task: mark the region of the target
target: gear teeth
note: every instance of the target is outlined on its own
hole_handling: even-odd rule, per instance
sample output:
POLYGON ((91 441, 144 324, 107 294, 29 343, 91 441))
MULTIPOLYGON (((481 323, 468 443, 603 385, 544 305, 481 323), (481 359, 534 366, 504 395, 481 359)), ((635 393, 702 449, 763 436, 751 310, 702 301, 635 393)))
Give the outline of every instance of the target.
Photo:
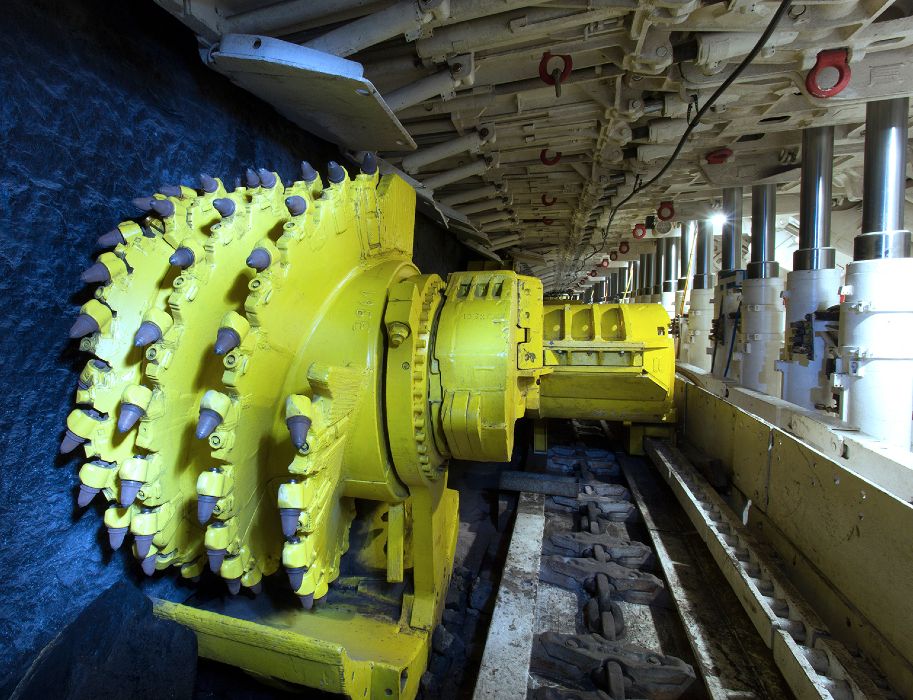
POLYGON ((71 452, 81 445, 87 442, 87 439, 75 434, 71 430, 66 429, 65 433, 60 445, 59 450, 60 454, 67 454, 71 452))
POLYGON ((137 556, 140 559, 144 561, 149 558, 149 555, 154 535, 135 535, 134 540, 137 556))
POLYGON ((368 152, 364 154, 361 165, 361 170, 364 175, 374 175, 377 171, 377 160, 375 154, 371 152, 368 152))
POLYGON ((126 527, 107 527, 109 546, 115 551, 121 547, 125 539, 128 528, 126 527))
POLYGON ((149 212, 152 208, 153 197, 140 197, 132 199, 132 203, 135 208, 144 213, 149 212))
POLYGON ((134 347, 144 347, 157 342, 162 339, 162 332, 158 325, 151 321, 144 321, 140 326, 134 337, 134 347))
POLYGON ((213 513, 218 500, 218 498, 214 496, 204 495, 198 495, 197 512, 197 517, 200 524, 205 526, 212 516, 213 513))
POLYGON ((212 573, 218 573, 227 554, 227 550, 223 549, 214 550, 210 548, 207 552, 209 567, 212 573))
POLYGON ((301 169, 302 179, 307 183, 312 183, 318 178, 318 174, 316 170, 306 161, 302 161, 301 165, 301 169))
POLYGON ((223 421, 222 416, 217 412, 211 409, 205 408, 200 408, 199 418, 195 432, 195 436, 199 439, 207 439, 219 426, 223 421))
POLYGON ((141 418, 145 417, 145 410, 135 404, 127 403, 122 403, 117 424, 118 432, 125 433, 131 430, 141 418))
POLYGON ((94 283, 107 284, 111 281, 111 274, 107 267, 102 262, 97 262, 81 273, 80 278, 84 283, 90 284, 94 283))
POLYGON ((86 507, 100 491, 101 489, 88 486, 84 484, 80 484, 79 491, 77 498, 77 503, 80 508, 86 507))
POLYGON ((277 178, 275 174, 264 168, 259 168, 257 171, 260 185, 266 189, 271 189, 277 185, 277 178))
POLYGON ((236 203, 231 198, 220 198, 213 200, 213 206, 220 215, 221 217, 226 218, 232 216, 236 210, 236 203))
POLYGON ((347 179, 346 172, 343 167, 339 165, 336 161, 330 161, 327 166, 328 174, 328 180, 333 184, 338 184, 347 179))
POLYGON ((199 177, 200 185, 200 189, 205 193, 211 194, 216 192, 218 189, 218 183, 216 179, 202 172, 199 177))
POLYGON ((175 214, 176 208, 173 202, 167 199, 152 199, 150 207, 151 211, 162 218, 170 218, 175 214))
POLYGON ((141 568, 145 575, 151 577, 155 573, 158 556, 157 554, 152 554, 142 559, 141 568))
POLYGON ((128 507, 134 502, 142 486, 141 482, 133 480, 122 480, 120 483, 120 487, 119 502, 122 507, 128 507))
POLYGON ((91 315, 84 313, 80 313, 69 330, 69 337, 72 339, 81 338, 90 335, 99 331, 100 329, 98 322, 91 315))
POLYGON ((260 179, 256 171, 248 167, 245 172, 245 184, 248 189, 252 189, 256 188, 260 186, 260 179))
POLYGON ((301 513, 301 509, 289 508, 280 508, 279 510, 283 535, 287 538, 292 538, 296 534, 301 513))
POLYGON ((285 202, 286 206, 292 216, 298 216, 304 213, 307 209, 307 201, 304 197, 297 195, 286 197, 285 202))
POLYGON ((238 332, 231 328, 223 327, 218 329, 216 341, 214 347, 215 354, 220 355, 224 355, 239 346, 241 342, 241 338, 238 332))
POLYGON ((116 228, 98 237, 97 242, 98 246, 104 248, 112 248, 127 243, 120 230, 116 228))

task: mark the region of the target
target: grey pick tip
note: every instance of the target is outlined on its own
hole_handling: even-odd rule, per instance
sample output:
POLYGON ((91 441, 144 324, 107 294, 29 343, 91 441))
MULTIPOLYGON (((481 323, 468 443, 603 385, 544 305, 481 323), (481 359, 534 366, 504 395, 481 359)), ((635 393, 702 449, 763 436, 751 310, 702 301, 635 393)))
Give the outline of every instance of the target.
POLYGON ((307 449, 307 438, 309 430, 311 426, 311 420, 307 416, 300 415, 296 416, 291 416, 286 419, 286 424, 290 434, 290 437, 297 450, 307 449))
POLYGON ((107 267, 102 262, 97 262, 81 273, 81 280, 85 283, 96 283, 107 284, 111 279, 110 273, 107 267))
POLYGON ((258 595, 262 590, 262 581, 258 581, 257 583, 252 586, 249 587, 249 589, 254 595, 258 595))
POLYGON ((192 250, 189 248, 181 246, 176 249, 169 258, 169 264, 182 268, 182 269, 194 264, 195 260, 195 256, 192 250))
POLYGON ((161 330, 158 325, 151 321, 143 321, 134 336, 134 345, 137 347, 145 347, 160 340, 162 336, 161 330))
POLYGON ((295 567, 291 568, 287 568, 287 573, 292 590, 295 591, 300 587, 307 569, 304 567, 295 567))
POLYGON ((175 207, 174 203, 166 199, 153 199, 151 203, 151 209, 154 213, 163 218, 167 218, 173 216, 175 212, 175 207))
POLYGON ((286 508, 279 508, 283 535, 287 538, 291 538, 296 534, 298 526, 298 522, 301 511, 300 509, 286 508))
POLYGON ((217 355, 224 355, 240 345, 241 339, 238 333, 232 328, 224 327, 218 329, 214 350, 217 355))
POLYGON ((142 560, 141 567, 143 571, 147 576, 152 576, 155 572, 158 555, 152 555, 147 557, 142 560))
POLYGON ((122 480, 120 483, 120 487, 119 502, 122 507, 127 507, 133 503, 142 486, 141 482, 133 480, 122 480))
POLYGON ((79 491, 77 498, 77 503, 80 508, 86 507, 100 490, 100 489, 88 486, 84 484, 80 484, 79 491))
POLYGON ((59 450, 61 454, 66 454, 72 452, 75 448, 87 441, 87 440, 67 429, 61 442, 59 450))
POLYGON ((219 188, 216 179, 202 172, 199 177, 201 190, 206 193, 213 193, 219 188))
POLYGON ((277 183, 277 178, 274 173, 264 168, 259 168, 257 172, 260 184, 266 189, 272 189, 277 183))
POLYGON ((183 192, 180 186, 170 185, 164 185, 159 188, 159 193, 169 197, 175 197, 179 198, 183 197, 183 192))
POLYGON ((127 529, 126 527, 122 527, 114 528, 110 527, 107 528, 108 534, 109 544, 113 550, 118 550, 123 543, 126 535, 127 529))
POLYGON ((260 179, 256 171, 248 167, 245 172, 245 181, 246 187, 252 189, 260 186, 260 179))
POLYGON ((117 245, 125 243, 125 239, 119 229, 114 229, 102 235, 97 239, 97 243, 100 247, 107 248, 112 248, 117 245))
POLYGON ((91 316, 87 314, 81 313, 77 317, 70 329, 69 335, 72 339, 84 337, 98 331, 99 327, 97 321, 91 316))
POLYGON ((208 556, 210 570, 214 573, 218 573, 221 567, 223 561, 226 555, 226 550, 222 549, 216 550, 211 549, 207 551, 207 558, 208 556))
POLYGON ((216 497, 207 495, 199 495, 197 511, 198 520, 201 525, 205 525, 211 517, 218 499, 216 497))
POLYGON ((232 199, 226 198, 220 198, 213 200, 213 206, 216 210, 223 218, 231 216, 236 211, 236 204, 232 199))
POLYGON ((152 206, 153 198, 151 197, 139 197, 133 199, 132 203, 138 210, 142 212, 149 212, 152 206))
POLYGON ((267 269, 271 263, 271 257, 269 253, 266 249, 258 247, 254 249, 248 257, 246 261, 247 266, 259 272, 261 272, 267 269))
POLYGON ((302 214, 307 210, 307 201, 302 197, 298 195, 294 195, 286 198, 285 203, 289 211, 294 217, 302 214))
POLYGON ((241 578, 236 578, 234 579, 227 579, 226 582, 229 592, 233 596, 238 594, 240 592, 241 584, 241 578))
POLYGON ((344 169, 335 161, 330 161, 327 166, 328 174, 328 178, 331 183, 336 184, 340 183, 346 179, 346 174, 344 169))
POLYGON ((148 557, 149 552, 153 539, 153 535, 136 535, 134 540, 138 557, 139 558, 145 561, 148 557))
POLYGON ((205 439, 209 437, 222 422, 222 416, 214 410, 206 408, 201 408, 195 434, 198 439, 205 439))
POLYGON ((364 155, 361 166, 361 169, 364 174, 373 175, 377 170, 377 161, 374 153, 369 152, 364 155))
POLYGON ((125 403, 121 405, 117 425, 118 431, 124 433, 129 432, 145 414, 144 410, 135 404, 125 403))
POLYGON ((302 606, 305 610, 309 610, 313 608, 314 602, 314 593, 302 596, 298 596, 302 606))
POLYGON ((315 169, 306 161, 302 161, 301 166, 301 171, 302 177, 304 181, 309 183, 313 182, 317 179, 318 175, 315 169))

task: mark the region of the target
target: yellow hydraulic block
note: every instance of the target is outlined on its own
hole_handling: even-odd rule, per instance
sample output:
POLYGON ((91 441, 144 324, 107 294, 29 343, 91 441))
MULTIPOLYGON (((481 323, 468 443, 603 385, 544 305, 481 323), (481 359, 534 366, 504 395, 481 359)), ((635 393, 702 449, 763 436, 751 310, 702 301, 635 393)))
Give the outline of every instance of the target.
POLYGON ((547 302, 543 309, 543 339, 546 372, 541 377, 538 409, 533 413, 541 418, 571 418, 618 421, 630 424, 673 424, 675 417, 672 394, 675 368, 673 340, 669 334, 668 314, 657 304, 590 304, 559 302, 547 302))

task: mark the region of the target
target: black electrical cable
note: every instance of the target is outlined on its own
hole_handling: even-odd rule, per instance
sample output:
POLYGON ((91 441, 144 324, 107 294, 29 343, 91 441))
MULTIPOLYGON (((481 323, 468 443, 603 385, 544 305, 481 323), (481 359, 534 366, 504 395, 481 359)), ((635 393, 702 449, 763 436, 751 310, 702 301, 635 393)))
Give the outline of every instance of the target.
MULTIPOLYGON (((617 204, 613 207, 602 236, 604 244, 612 223, 618 210, 635 196, 655 183, 658 179, 664 175, 678 157, 690 135, 700 122, 705 113, 714 105, 716 101, 738 78, 751 63, 765 46, 782 18, 789 10, 794 0, 782 0, 770 21, 754 46, 699 110, 694 117, 688 124, 675 149, 661 169, 647 181, 642 183, 636 181, 632 191, 617 204)), ((595 252, 585 258, 579 271, 585 267, 585 263, 594 256, 595 252)))

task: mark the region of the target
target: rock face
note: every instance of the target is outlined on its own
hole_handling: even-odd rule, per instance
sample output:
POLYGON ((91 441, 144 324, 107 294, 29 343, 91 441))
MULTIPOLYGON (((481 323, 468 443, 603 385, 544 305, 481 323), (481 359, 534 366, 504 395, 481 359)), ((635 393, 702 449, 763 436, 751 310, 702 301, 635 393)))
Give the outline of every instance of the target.
POLYGON ((108 696, 113 692, 125 698, 189 698, 193 694, 197 654, 196 637, 192 631, 174 622, 154 618, 150 600, 131 584, 121 580, 97 598, 45 648, 27 672, 12 696, 18 700, 57 698, 64 700, 91 700, 108 696))

